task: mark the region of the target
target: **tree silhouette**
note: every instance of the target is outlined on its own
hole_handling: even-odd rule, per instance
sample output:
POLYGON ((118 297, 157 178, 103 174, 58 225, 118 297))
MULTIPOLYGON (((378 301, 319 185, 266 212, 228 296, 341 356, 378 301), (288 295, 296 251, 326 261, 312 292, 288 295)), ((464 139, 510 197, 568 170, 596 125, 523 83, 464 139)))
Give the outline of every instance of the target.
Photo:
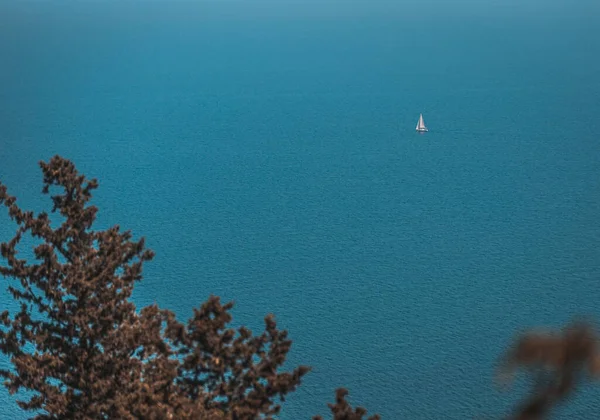
MULTIPOLYGON (((363 418, 368 411, 362 407, 358 407, 355 409, 347 402, 346 397, 348 395, 348 391, 343 388, 336 389, 336 404, 328 404, 328 405, 334 417, 334 420, 363 420, 363 418)), ((366 420, 380 420, 380 415, 372 415, 366 420)), ((322 416, 314 416, 312 420, 323 420, 322 416)))
MULTIPOLYGON (((135 283, 142 279, 142 265, 153 258, 153 252, 145 248, 144 240, 133 241, 131 231, 122 232, 118 226, 102 231, 92 229, 98 208, 88 204, 98 183, 79 174, 70 161, 55 155, 48 163, 41 162, 44 195, 55 189, 52 212, 60 215, 61 223, 53 229, 49 214, 22 210, 0 182, 0 200, 17 226, 16 235, 8 242, 0 244, 0 253, 4 261, 0 273, 8 282, 8 290, 18 305, 17 311, 0 313, 0 350, 11 359, 12 369, 0 371, 10 394, 19 393, 17 403, 22 409, 33 412, 34 419, 201 419, 214 420, 271 419, 279 413, 286 396, 297 388, 310 369, 302 365, 288 372, 281 370, 292 344, 285 331, 279 330, 272 314, 265 317, 265 330, 257 336, 246 328, 230 329, 232 303, 223 303, 214 295, 196 309, 188 323, 180 323, 172 312, 153 305, 138 310, 130 299, 135 283), (20 258, 18 247, 26 234, 35 242, 32 259, 20 258)), ((524 368, 534 375, 534 386, 529 396, 515 410, 511 418, 522 420, 545 419, 552 407, 569 397, 587 377, 600 375, 600 359, 596 335, 589 324, 573 323, 560 334, 531 332, 521 335, 503 359, 502 372, 511 374, 516 368, 524 368)), ((336 391, 336 402, 329 407, 334 420, 362 420, 367 412, 362 406, 355 409, 346 401, 347 390, 341 388, 336 391)), ((367 420, 379 420, 377 414, 367 420)))
POLYGON ((297 387, 309 368, 302 365, 289 372, 279 372, 292 345, 285 331, 279 331, 272 315, 265 317, 265 331, 257 337, 245 328, 229 329, 231 303, 222 305, 217 297, 212 297, 200 307, 186 325, 179 323, 173 314, 154 305, 138 310, 130 299, 134 285, 142 277, 142 265, 153 257, 153 253, 145 248, 143 240, 133 241, 130 231, 122 232, 118 225, 101 232, 92 229, 97 211, 89 202, 98 182, 79 175, 71 161, 55 156, 48 163, 40 162, 44 179, 43 193, 50 194, 50 189, 58 188, 58 194, 52 195, 53 211, 62 216, 60 225, 53 229, 48 213, 35 214, 20 208, 5 186, 0 183, 0 200, 18 227, 14 238, 0 247, 5 264, 0 267, 0 274, 9 280, 8 290, 19 305, 17 312, 4 311, 0 316, 0 350, 11 358, 13 369, 0 371, 9 392, 30 391, 27 398, 17 400, 22 409, 36 412, 36 419, 98 418, 147 419, 189 418, 232 419, 269 418, 281 410, 278 402, 297 387), (34 249, 34 262, 19 258, 18 245, 27 233, 40 243, 34 249))

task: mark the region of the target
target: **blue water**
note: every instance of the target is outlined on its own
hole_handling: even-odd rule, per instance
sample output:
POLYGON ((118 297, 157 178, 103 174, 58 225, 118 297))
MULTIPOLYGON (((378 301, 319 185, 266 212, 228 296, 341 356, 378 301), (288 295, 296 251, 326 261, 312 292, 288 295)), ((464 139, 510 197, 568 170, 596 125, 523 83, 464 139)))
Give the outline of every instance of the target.
MULTIPOLYGON (((326 413, 337 386, 348 387, 351 401, 391 419, 461 419, 504 414, 519 395, 499 392, 493 381, 495 364, 514 332, 529 326, 558 326, 580 313, 600 318, 600 117, 600 8, 592 1, 512 2, 422 2, 328 2, 279 2, 64 2, 0 1, 0 178, 25 207, 41 210, 51 206, 42 196, 38 161, 58 153, 73 160, 82 172, 101 181, 94 203, 100 207, 99 226, 120 225, 145 238, 156 254, 134 296, 139 306, 155 302, 185 318, 211 293, 236 302, 234 323, 260 329, 263 316, 272 311, 294 341, 289 363, 314 366, 301 388, 286 401, 281 419, 290 420, 326 413), (431 132, 417 135, 414 127, 421 111, 431 132)), ((597 418, 600 402, 597 388, 589 388, 557 413, 556 418, 597 418)), ((25 419, 4 388, 0 390, 1 419, 25 419)), ((0 239, 7 240, 15 229, 2 215, 0 239)), ((7 293, 1 292, 0 306, 11 308, 7 293)))

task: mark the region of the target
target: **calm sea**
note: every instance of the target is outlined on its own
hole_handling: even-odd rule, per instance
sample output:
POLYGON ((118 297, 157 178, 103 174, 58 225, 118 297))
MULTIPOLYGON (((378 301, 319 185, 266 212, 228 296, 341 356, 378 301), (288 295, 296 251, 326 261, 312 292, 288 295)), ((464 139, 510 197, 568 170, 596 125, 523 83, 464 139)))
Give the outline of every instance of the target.
MULTIPOLYGON (((295 342, 288 362, 314 366, 301 388, 286 401, 281 419, 292 420, 326 413, 337 386, 349 388, 351 401, 391 419, 465 419, 503 414, 518 395, 500 392, 493 383, 495 363, 516 331, 529 326, 559 326, 579 314, 600 318, 600 11, 594 1, 426 2, 235 2, 53 2, 0 1, 0 178, 26 207, 41 211, 51 205, 42 195, 38 161, 59 154, 72 159, 82 172, 101 181, 94 203, 100 207, 99 226, 118 224, 145 238, 156 254, 134 296, 140 306, 155 302, 185 318, 211 293, 236 302, 234 323, 260 330, 263 316, 272 311, 295 342), (414 129, 420 112, 431 132, 419 136, 414 129)), ((600 407, 598 388, 589 388, 558 413, 556 419, 597 418, 600 407)), ((0 390, 1 419, 26 419, 5 390, 0 390)), ((7 240, 15 228, 1 212, 0 239, 7 240)), ((13 307, 5 291, 1 291, 0 308, 13 307)))

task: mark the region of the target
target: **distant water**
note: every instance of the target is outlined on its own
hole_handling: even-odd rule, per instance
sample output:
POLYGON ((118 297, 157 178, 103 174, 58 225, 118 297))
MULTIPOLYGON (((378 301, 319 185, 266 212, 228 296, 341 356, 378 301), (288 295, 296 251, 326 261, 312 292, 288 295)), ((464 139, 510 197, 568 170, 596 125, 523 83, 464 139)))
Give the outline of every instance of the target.
MULTIPOLYGON (((600 29, 598 8, 591 2, 550 2, 544 12, 531 13, 536 3, 527 1, 505 9, 496 1, 471 13, 454 9, 446 16, 426 1, 428 16, 420 17, 413 10, 381 2, 333 13, 337 3, 330 2, 326 13, 295 5, 297 14, 267 8, 233 12, 224 5, 145 3, 47 3, 1 2, 0 8, 0 178, 26 207, 40 210, 50 205, 40 197, 41 176, 36 163, 58 153, 73 160, 82 172, 101 181, 95 202, 100 208, 99 226, 118 224, 145 238, 158 257, 148 265, 134 299, 140 306, 156 302, 186 318, 211 292, 236 301, 235 322, 259 329, 263 315, 271 311, 295 341, 289 365, 310 364, 315 369, 285 405, 281 419, 292 420, 326 413, 337 386, 348 387, 352 401, 391 419, 464 419, 484 415, 499 417, 517 397, 515 393, 500 393, 493 384, 495 362, 514 332, 529 326, 561 325, 579 313, 600 318, 600 29), (421 111, 431 132, 417 135, 414 127, 421 111)), ((596 418, 600 405, 598 390, 590 387, 555 418, 596 418)), ((0 418, 26 419, 2 388, 0 418)), ((15 230, 2 213, 0 238, 5 241, 15 230)), ((12 305, 3 291, 2 307, 12 305)))

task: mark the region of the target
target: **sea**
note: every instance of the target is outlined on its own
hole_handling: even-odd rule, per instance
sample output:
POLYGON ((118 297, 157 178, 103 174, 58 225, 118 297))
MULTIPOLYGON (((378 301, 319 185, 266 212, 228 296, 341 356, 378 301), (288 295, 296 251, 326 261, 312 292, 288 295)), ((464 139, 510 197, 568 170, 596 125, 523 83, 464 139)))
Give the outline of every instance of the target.
MULTIPOLYGON (((600 321, 600 2, 587 0, 460 0, 454 1, 316 0, 126 0, 84 1, 0 0, 0 180, 27 210, 51 210, 50 198, 41 194, 42 178, 38 163, 57 154, 74 161, 79 171, 101 183, 92 203, 99 207, 98 229, 118 224, 156 252, 133 296, 138 308, 154 303, 174 311, 184 321, 212 294, 235 303, 233 327, 244 325, 260 333, 265 315, 272 312, 294 342, 285 367, 307 364, 314 369, 284 403, 279 419, 292 420, 327 414, 336 387, 348 388, 350 402, 390 420, 502 418, 523 395, 525 380, 505 390, 495 381, 499 359, 517 334, 531 327, 560 328, 578 316, 600 321), (423 134, 414 131, 420 112, 430 131, 423 134)), ((600 389, 590 384, 554 411, 554 419, 595 419, 600 415, 600 389)), ((5 389, 0 387, 0 419, 28 419, 5 389)), ((9 240, 16 230, 5 211, 0 211, 0 241, 9 240)), ((0 310, 15 307, 2 280, 0 310)), ((0 367, 10 366, 2 355, 0 367)))

